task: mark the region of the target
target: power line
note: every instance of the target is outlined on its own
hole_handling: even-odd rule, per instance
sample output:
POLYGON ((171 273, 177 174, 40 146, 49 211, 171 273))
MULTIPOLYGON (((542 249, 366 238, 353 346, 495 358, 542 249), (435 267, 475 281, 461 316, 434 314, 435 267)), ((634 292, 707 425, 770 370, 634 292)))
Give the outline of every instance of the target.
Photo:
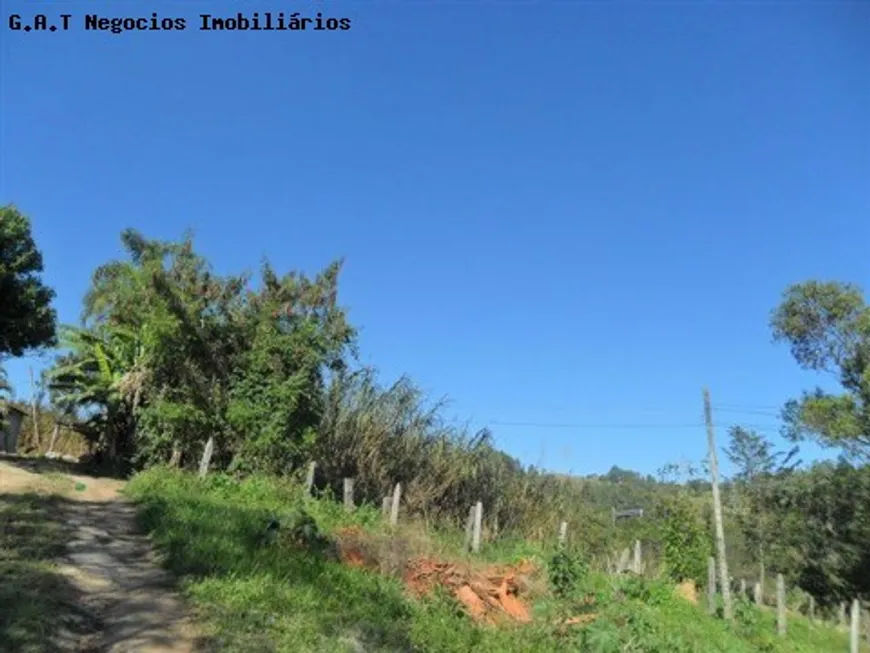
POLYGON ((718 402, 712 405, 714 409, 732 409, 741 410, 745 409, 766 411, 767 410, 776 411, 780 410, 783 406, 771 405, 749 404, 718 402))
MULTIPOLYGON (((781 417, 781 407, 775 406, 757 406, 734 404, 712 404, 714 413, 727 413, 771 417, 778 419, 781 417)), ((598 426, 609 427, 622 427, 622 425, 602 424, 584 424, 567 423, 563 424, 546 422, 540 423, 533 421, 521 422, 494 420, 471 420, 476 423, 496 424, 506 426, 528 426, 559 427, 573 428, 579 426, 593 428, 598 426)), ((656 426, 683 428, 694 427, 698 425, 704 426, 704 421, 699 421, 698 423, 666 424, 657 425, 644 422, 638 425, 643 428, 656 426)), ((638 408, 632 407, 631 413, 673 413, 673 409, 659 408, 638 408)), ((456 417, 453 421, 464 421, 456 417)))
POLYGON ((731 408, 716 406, 714 408, 715 412, 719 412, 741 414, 761 416, 778 417, 780 416, 780 412, 767 410, 750 410, 731 408))
MULTIPOLYGON (((508 421, 494 420, 485 421, 472 419, 469 423, 481 426, 517 427, 530 428, 553 429, 648 429, 697 428, 704 428, 704 422, 684 423, 565 423, 508 421)), ((780 424, 740 424, 745 428, 750 428, 759 430, 780 429, 780 424)), ((726 426, 720 422, 717 426, 726 426)))
POLYGON ((703 423, 699 422, 695 423, 669 424, 623 424, 613 423, 609 424, 603 423, 556 423, 534 422, 520 422, 498 421, 479 422, 491 426, 518 427, 543 428, 597 429, 605 429, 609 428, 626 429, 639 428, 643 429, 666 428, 696 428, 703 427, 703 423))

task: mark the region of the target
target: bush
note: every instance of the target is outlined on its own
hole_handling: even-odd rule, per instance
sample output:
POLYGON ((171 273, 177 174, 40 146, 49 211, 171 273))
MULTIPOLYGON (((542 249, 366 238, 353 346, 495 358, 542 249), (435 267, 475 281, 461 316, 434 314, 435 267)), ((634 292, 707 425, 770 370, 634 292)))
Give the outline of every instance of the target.
POLYGON ((664 513, 663 536, 664 543, 663 550, 664 571, 671 581, 678 583, 688 580, 698 581, 706 576, 706 561, 710 551, 710 544, 701 517, 688 498, 683 495, 676 495, 665 502, 662 507, 664 513))
POLYGON ((563 599, 576 595, 583 587, 588 575, 589 569, 587 561, 579 552, 569 552, 561 547, 551 558, 548 567, 549 581, 553 592, 558 598, 563 599))

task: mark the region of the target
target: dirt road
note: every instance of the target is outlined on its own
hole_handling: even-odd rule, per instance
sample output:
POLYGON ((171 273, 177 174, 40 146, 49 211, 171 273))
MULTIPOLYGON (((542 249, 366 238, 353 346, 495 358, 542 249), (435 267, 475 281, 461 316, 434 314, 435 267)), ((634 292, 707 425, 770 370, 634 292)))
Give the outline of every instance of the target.
MULTIPOLYGON (((62 605, 70 608, 43 615, 43 625, 52 633, 41 643, 24 631, 34 622, 18 620, 7 615, 0 623, 8 632, 0 634, 0 646, 18 646, 23 650, 42 651, 47 645, 60 653, 191 653, 205 649, 182 601, 173 589, 171 578, 158 565, 147 538, 136 532, 133 506, 118 493, 124 482, 81 475, 71 466, 53 462, 0 458, 0 498, 7 507, 16 499, 25 498, 31 513, 36 507, 51 506, 40 512, 39 520, 55 520, 61 541, 55 557, 46 563, 47 573, 59 576, 50 587, 68 587, 68 595, 62 605)), ((14 580, 16 572, 26 568, 13 565, 26 557, 24 547, 32 545, 35 536, 45 524, 37 523, 36 517, 25 527, 20 524, 29 516, 20 509, 0 521, 3 528, 7 566, 5 573, 14 580), (14 538, 16 526, 23 535, 18 540, 14 538), (13 550, 20 544, 23 552, 13 550)), ((26 589, 26 577, 21 572, 18 579, 26 589)), ((22 611, 22 620, 29 615, 22 611)))

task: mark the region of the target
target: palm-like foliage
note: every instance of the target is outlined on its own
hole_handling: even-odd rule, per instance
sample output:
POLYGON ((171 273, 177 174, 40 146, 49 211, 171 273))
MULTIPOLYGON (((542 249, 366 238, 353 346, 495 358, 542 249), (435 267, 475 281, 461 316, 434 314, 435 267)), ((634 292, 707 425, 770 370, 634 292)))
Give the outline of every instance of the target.
POLYGON ((6 399, 12 390, 12 386, 9 382, 7 373, 4 367, 0 364, 0 400, 6 399))
POLYGON ((138 409, 142 402, 143 392, 148 375, 145 353, 141 340, 132 330, 119 326, 111 328, 89 329, 65 326, 61 331, 61 344, 68 351, 46 375, 54 404, 79 409, 87 416, 86 428, 113 459, 120 447, 129 448, 134 432, 138 409))
POLYGON ((7 404, 12 391, 12 387, 8 380, 8 376, 4 367, 0 363, 0 431, 5 427, 5 416, 7 404))

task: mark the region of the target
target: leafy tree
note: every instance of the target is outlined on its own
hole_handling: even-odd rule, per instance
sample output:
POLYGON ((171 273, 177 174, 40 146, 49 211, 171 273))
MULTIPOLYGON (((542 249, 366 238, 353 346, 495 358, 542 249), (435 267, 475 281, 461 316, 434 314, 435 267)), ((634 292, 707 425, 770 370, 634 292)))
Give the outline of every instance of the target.
POLYGON ((55 328, 56 316, 51 304, 55 293, 43 284, 40 275, 43 270, 42 256, 32 237, 30 221, 14 205, 0 206, 0 358, 7 355, 20 356, 30 349, 53 345, 55 341, 55 328))
POLYGON ((233 374, 227 410, 228 424, 233 433, 237 465, 278 473, 290 471, 309 459, 324 411, 324 397, 327 373, 341 373, 345 368, 345 355, 354 347, 355 331, 349 324, 344 311, 337 304, 337 286, 341 263, 336 261, 312 280, 292 272, 281 279, 268 264, 263 267, 261 292, 248 296, 243 313, 243 327, 247 346, 238 358, 236 370, 233 374))
POLYGON ((807 471, 783 477, 773 488, 767 509, 778 516, 776 553, 778 565, 791 581, 812 594, 822 603, 848 601, 857 596, 870 597, 870 466, 856 467, 844 461, 818 463, 807 471))
POLYGON ((787 436, 795 440, 812 437, 824 445, 840 447, 851 455, 866 456, 870 450, 870 310, 860 289, 855 285, 837 282, 809 281, 788 287, 780 304, 773 313, 771 323, 775 339, 789 343, 792 354, 800 366, 810 370, 827 372, 836 378, 843 390, 841 394, 831 394, 819 388, 787 403, 783 413, 787 436))
POLYGON ((776 475, 793 469, 799 462, 793 460, 798 451, 797 446, 788 452, 777 452, 769 440, 754 431, 735 426, 731 428, 726 454, 737 469, 734 479, 736 486, 736 519, 756 563, 760 565, 760 580, 763 587, 765 582, 767 552, 776 539, 777 514, 769 509, 769 500, 773 486, 777 481, 776 475))

